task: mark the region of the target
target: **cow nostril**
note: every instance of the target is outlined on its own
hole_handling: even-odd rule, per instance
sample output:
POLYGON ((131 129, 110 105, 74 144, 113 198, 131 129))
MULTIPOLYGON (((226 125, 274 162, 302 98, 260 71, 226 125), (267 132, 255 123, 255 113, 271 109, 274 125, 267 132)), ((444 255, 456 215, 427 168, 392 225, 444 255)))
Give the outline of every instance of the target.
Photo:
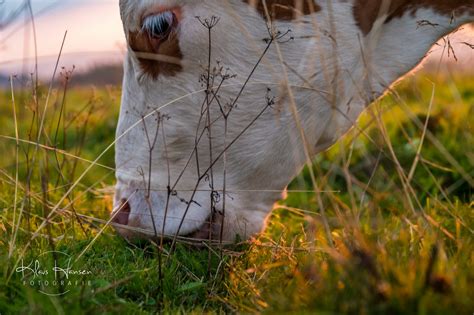
POLYGON ((123 199, 122 198, 121 203, 119 209, 116 211, 119 213, 114 214, 112 221, 115 223, 123 225, 128 225, 129 219, 129 217, 131 210, 130 206, 127 200, 123 199))

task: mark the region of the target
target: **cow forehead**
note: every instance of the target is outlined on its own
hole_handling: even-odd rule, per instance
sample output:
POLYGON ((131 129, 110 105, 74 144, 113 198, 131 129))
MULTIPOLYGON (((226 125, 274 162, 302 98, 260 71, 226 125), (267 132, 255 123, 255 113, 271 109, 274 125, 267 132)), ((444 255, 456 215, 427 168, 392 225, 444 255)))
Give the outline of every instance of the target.
MULTIPOLYGON (((183 71, 181 63, 184 57, 184 53, 181 49, 180 44, 179 27, 167 41, 163 42, 158 49, 151 44, 147 35, 142 30, 141 25, 144 13, 151 8, 156 7, 165 10, 168 8, 181 10, 180 8, 189 5, 187 10, 191 10, 199 6, 198 2, 191 1, 161 0, 163 1, 146 0, 138 1, 120 0, 119 4, 129 46, 136 54, 141 70, 151 78, 155 80, 160 76, 173 76, 183 71)), ((249 6, 255 9, 264 19, 268 16, 273 20, 291 21, 301 16, 320 11, 321 7, 314 2, 304 0, 226 0, 238 6, 249 6)), ((209 2, 200 2, 204 5, 209 5, 209 2)))
MULTIPOLYGON (((411 0, 335 0, 338 2, 347 2, 353 5, 353 13, 356 24, 364 34, 369 33, 378 17, 381 9, 384 2, 388 4, 388 10, 386 13, 388 16, 387 22, 395 18, 401 17, 407 13, 415 13, 420 9, 431 9, 439 14, 448 15, 474 12, 474 0, 419 0, 415 1, 411 0)), ((262 17, 270 16, 273 20, 279 20, 290 21, 301 16, 307 15, 321 11, 322 7, 326 5, 326 0, 223 0, 223 2, 227 2, 239 3, 253 7, 259 12, 262 17)), ((191 0, 119 0, 121 12, 124 21, 130 21, 129 15, 140 7, 155 5, 170 6, 177 6, 191 4, 195 6, 199 5, 199 1, 191 0)), ((216 1, 216 5, 220 5, 220 1, 216 1)))
MULTIPOLYGON (((262 17, 266 18, 268 16, 274 20, 290 21, 302 16, 321 11, 321 7, 318 3, 318 1, 310 0, 220 0, 215 2, 215 5, 219 6, 220 5, 224 6, 226 2, 250 6, 256 9, 262 17)), ((124 21, 130 21, 128 15, 137 12, 140 8, 157 5, 165 7, 167 6, 172 7, 186 5, 199 6, 199 3, 205 4, 205 1, 187 0, 119 0, 121 14, 124 21)))
MULTIPOLYGON (((120 0, 119 3, 123 21, 126 26, 129 45, 136 52, 145 54, 145 58, 140 58, 140 64, 145 73, 149 74, 151 78, 156 79, 159 75, 172 76, 183 70, 180 63, 187 53, 180 48, 179 33, 174 36, 160 47, 159 51, 153 50, 140 30, 140 12, 150 6, 175 7, 185 6, 189 4, 190 8, 212 3, 217 6, 225 6, 219 1, 173 0, 120 0), (146 54, 157 54, 160 59, 146 57, 146 54)), ((414 14, 420 9, 430 9, 441 15, 455 16, 465 13, 474 13, 474 0, 341 0, 334 1, 345 3, 353 10, 353 16, 355 23, 362 33, 366 35, 372 30, 374 24, 379 17, 384 16, 386 24, 394 19, 402 17, 407 14, 414 14)), ((327 0, 222 0, 222 2, 229 2, 239 6, 248 6, 254 8, 265 20, 268 16, 273 20, 290 22, 301 17, 322 11, 327 5, 327 0)), ((352 23, 352 21, 340 21, 346 23, 352 23)))

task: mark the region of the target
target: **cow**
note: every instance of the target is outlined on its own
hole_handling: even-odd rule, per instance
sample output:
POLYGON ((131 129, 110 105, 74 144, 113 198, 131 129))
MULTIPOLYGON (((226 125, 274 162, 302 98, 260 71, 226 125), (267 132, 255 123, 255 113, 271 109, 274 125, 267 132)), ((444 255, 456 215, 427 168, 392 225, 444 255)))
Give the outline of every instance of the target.
POLYGON ((262 230, 275 202, 282 198, 289 183, 316 154, 329 148, 353 126, 363 111, 402 78, 417 67, 438 40, 474 20, 474 0, 466 0, 156 0, 120 0, 120 11, 127 43, 120 114, 116 136, 116 187, 111 220, 119 233, 128 239, 165 237, 220 240, 226 242, 249 238, 262 230))

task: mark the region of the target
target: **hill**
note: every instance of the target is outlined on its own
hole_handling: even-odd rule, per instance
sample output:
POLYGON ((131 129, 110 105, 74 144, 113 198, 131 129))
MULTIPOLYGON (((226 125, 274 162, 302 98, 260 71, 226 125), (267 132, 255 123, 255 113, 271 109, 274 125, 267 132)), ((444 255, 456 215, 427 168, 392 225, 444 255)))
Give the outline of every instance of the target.
POLYGON ((6 76, 0 74, 0 88, 8 88, 9 84, 9 78, 6 76))
POLYGON ((101 65, 97 65, 91 68, 87 72, 77 73, 73 74, 71 82, 71 86, 85 86, 92 85, 96 86, 101 87, 108 85, 121 85, 122 81, 123 73, 123 68, 121 64, 105 64, 101 65))

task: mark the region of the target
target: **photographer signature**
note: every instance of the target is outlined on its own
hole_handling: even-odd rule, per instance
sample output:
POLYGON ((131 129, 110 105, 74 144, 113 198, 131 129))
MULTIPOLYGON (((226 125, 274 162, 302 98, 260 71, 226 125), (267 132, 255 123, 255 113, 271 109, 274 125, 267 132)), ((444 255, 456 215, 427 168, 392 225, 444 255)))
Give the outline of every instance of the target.
MULTIPOLYGON (((15 269, 17 273, 22 273, 23 279, 25 276, 25 274, 29 272, 33 275, 33 279, 36 279, 38 277, 47 276, 51 274, 54 274, 56 280, 59 277, 64 276, 67 280, 71 276, 75 275, 78 276, 84 276, 91 275, 92 271, 84 269, 73 269, 71 266, 71 258, 69 257, 66 262, 64 266, 58 265, 58 261, 54 259, 54 267, 49 269, 42 266, 40 261, 37 259, 25 265, 24 260, 21 260, 21 265, 15 269)), ((62 253, 61 254, 69 256, 69 255, 62 253)))

